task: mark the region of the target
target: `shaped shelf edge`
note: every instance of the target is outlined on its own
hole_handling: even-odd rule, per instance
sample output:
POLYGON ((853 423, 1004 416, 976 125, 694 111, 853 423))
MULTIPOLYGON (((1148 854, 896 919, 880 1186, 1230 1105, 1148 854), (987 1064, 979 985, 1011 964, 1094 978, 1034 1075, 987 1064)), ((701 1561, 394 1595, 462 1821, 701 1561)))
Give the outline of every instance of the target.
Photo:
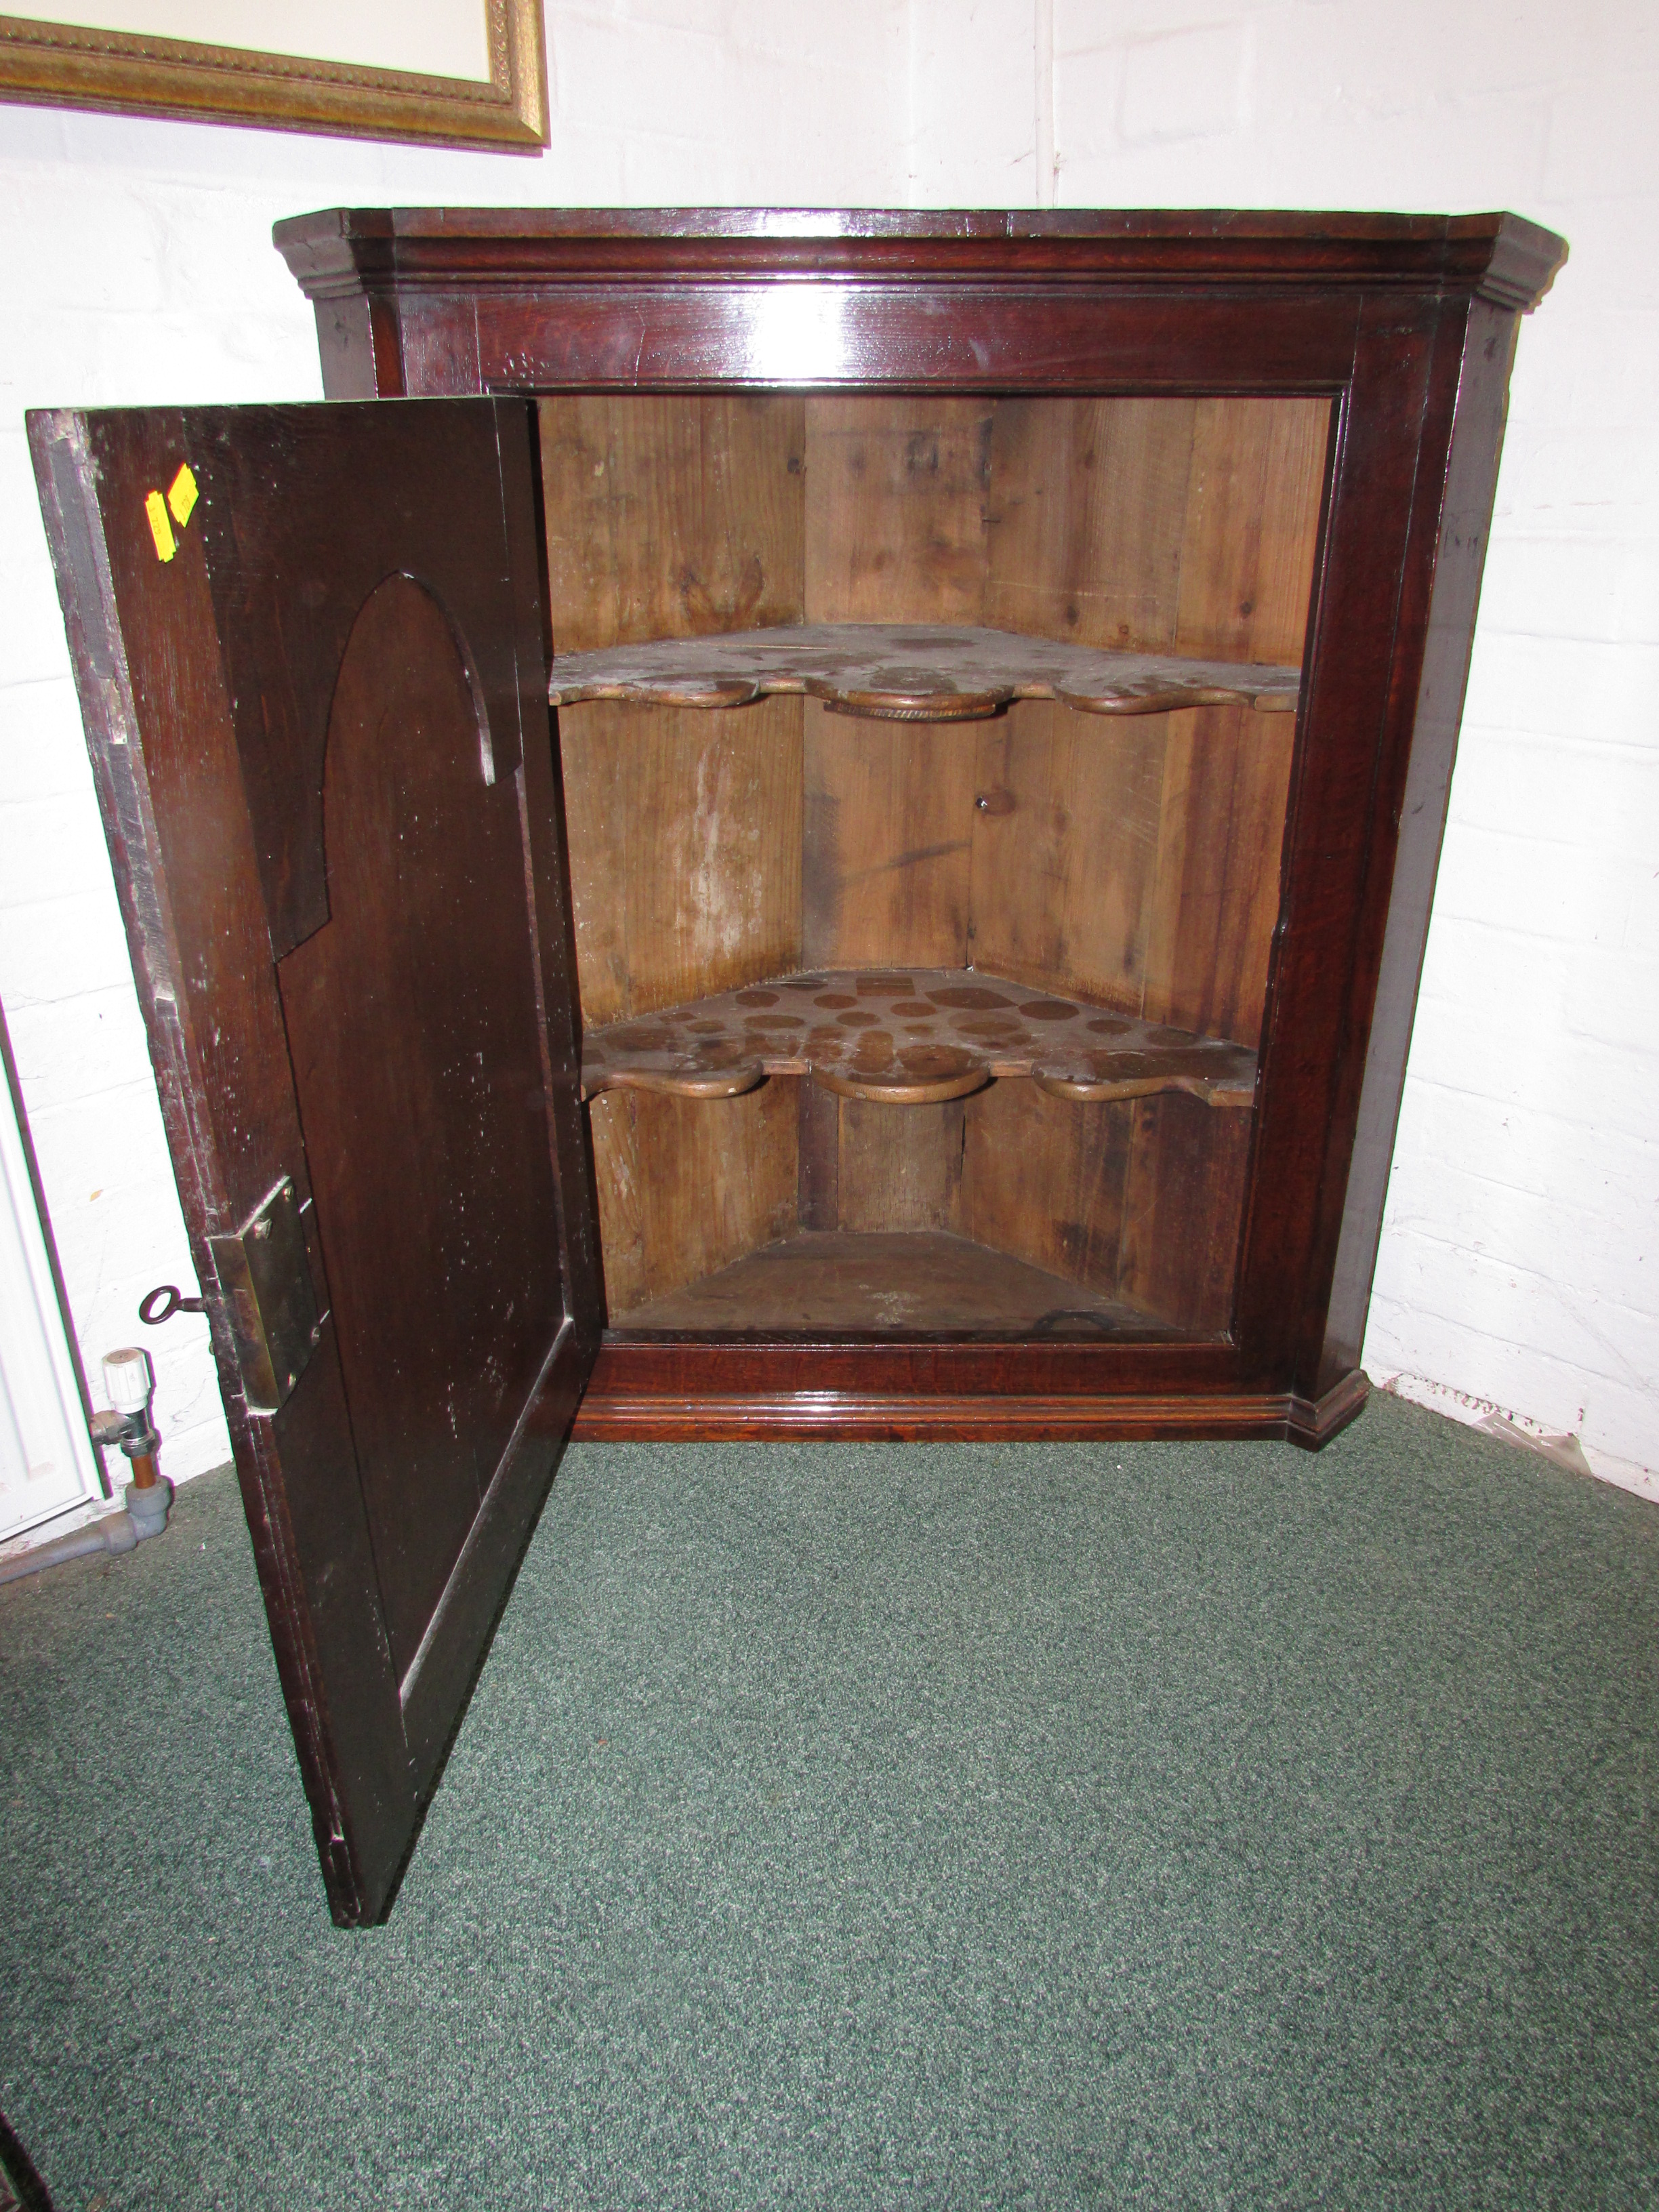
POLYGON ((968 1095, 994 1078, 1028 1077, 1053 1095, 1081 1103, 1114 1102, 1182 1090, 1218 1108, 1248 1108, 1254 1103, 1256 1061, 1249 1047, 1153 1023, 972 969, 819 970, 786 976, 594 1030, 582 1040, 582 1095, 628 1086, 695 1098, 727 1098, 754 1088, 768 1075, 807 1076, 840 1095, 893 1104, 921 1104, 968 1095))
POLYGON ((1152 714, 1213 704, 1241 704, 1267 712, 1295 711, 1301 678, 1297 668, 1115 652, 996 629, 921 624, 810 624, 625 645, 555 659, 548 696, 555 706, 599 699, 679 708, 734 708, 770 695, 809 694, 841 712, 884 720, 945 721, 985 719, 1019 699, 1053 699, 1084 712, 1102 714, 1152 714))

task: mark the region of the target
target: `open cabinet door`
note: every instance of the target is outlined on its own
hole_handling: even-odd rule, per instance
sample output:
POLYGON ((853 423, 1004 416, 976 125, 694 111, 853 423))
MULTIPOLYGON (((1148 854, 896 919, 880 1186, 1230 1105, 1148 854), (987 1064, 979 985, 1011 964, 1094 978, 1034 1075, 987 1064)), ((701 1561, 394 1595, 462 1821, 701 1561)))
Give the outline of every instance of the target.
POLYGON ((103 811, 231 1425, 242 1491, 331 1908, 343 1924, 384 1913, 592 1364, 600 1325, 596 1234, 577 1095, 574 976, 540 609, 537 489, 527 408, 483 400, 37 415, 30 432, 103 811))

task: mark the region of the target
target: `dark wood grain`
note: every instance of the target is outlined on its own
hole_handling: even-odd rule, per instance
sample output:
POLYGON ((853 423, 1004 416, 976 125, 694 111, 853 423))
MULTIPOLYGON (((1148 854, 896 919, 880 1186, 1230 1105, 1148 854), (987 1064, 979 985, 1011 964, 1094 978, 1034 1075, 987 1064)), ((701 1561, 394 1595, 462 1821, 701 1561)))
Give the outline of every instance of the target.
POLYGON ((1441 332, 1430 453, 1441 450, 1449 387, 1456 380, 1450 438, 1438 480, 1430 471, 1419 488, 1415 527, 1419 544, 1402 597, 1401 656, 1394 680, 1401 707, 1393 722, 1394 743, 1380 778, 1372 857, 1355 975, 1358 1021, 1370 1023, 1358 1094, 1346 1108, 1355 1129, 1351 1164, 1340 1195, 1341 1223, 1317 1373, 1325 1384, 1358 1364, 1361 1351, 1470 659, 1474 620, 1496 489, 1517 319, 1482 301, 1464 318, 1449 313, 1441 332))
POLYGON ((351 1471, 349 1423, 331 1322, 293 1396, 274 1419, 250 1416, 242 1394, 230 1321, 206 1238, 237 1228, 284 1172, 309 1196, 252 830, 239 769, 202 536, 187 534, 174 562, 160 565, 143 517, 146 490, 169 482, 189 444, 183 416, 94 417, 36 416, 29 427, 88 741, 222 1388, 272 1635, 331 1908, 342 1920, 371 1915, 385 1902, 417 1808, 363 1504, 351 1471))
POLYGON ((395 575, 375 589, 360 611, 338 671, 328 733, 324 809, 331 919, 278 968, 289 1044, 389 1637, 400 1681, 407 1676, 456 1561, 562 1324, 551 1159, 544 1141, 546 1101, 532 950, 521 901, 501 894, 524 866, 514 782, 486 783, 468 674, 446 613, 420 584, 395 575))
POLYGON ((1318 1400, 1271 1390, 1144 1392, 1126 1389, 1092 1397, 1085 1393, 959 1395, 936 1389, 919 1393, 844 1391, 719 1394, 701 1382, 690 1395, 609 1388, 602 1373, 589 1388, 574 1433, 586 1440, 651 1443, 683 1437, 692 1422, 711 1440, 981 1441, 1141 1440, 1176 1437, 1285 1439, 1316 1449, 1358 1415, 1370 1393, 1366 1377, 1356 1370, 1318 1400))
POLYGON ((1315 1378, 1298 1371, 1310 1328, 1310 1296, 1324 1300, 1322 1209, 1328 1184, 1345 1181, 1348 1157, 1335 1109, 1344 1062, 1357 1048, 1347 994, 1373 822, 1375 775, 1386 744, 1404 572, 1441 302, 1387 294, 1365 307, 1331 477, 1295 756, 1264 1024, 1255 1147, 1233 1325, 1243 1347, 1307 1390, 1315 1378))
POLYGON ((594 385, 665 392, 696 385, 777 390, 807 384, 827 392, 906 392, 919 385, 955 394, 997 394, 1017 389, 1173 396, 1221 392, 1326 392, 1340 385, 1351 355, 1358 295, 1332 295, 1298 301, 1221 290, 1187 304, 1182 345, 1173 346, 1168 305, 1128 289, 1106 316, 1085 284, 982 281, 969 295, 873 276, 855 286, 841 278, 804 281, 787 314, 778 313, 775 288, 757 280, 714 288, 704 296, 690 285, 574 285, 561 291, 556 318, 519 295, 410 301, 403 319, 404 372, 412 393, 594 385), (415 330, 465 332, 471 343, 465 359, 430 339, 417 355, 415 330))
POLYGON ((204 489, 193 527, 204 535, 242 767, 274 945, 279 957, 323 924, 328 911, 321 815, 322 766, 334 680, 357 610, 386 574, 388 532, 396 539, 402 568, 435 592, 461 639, 486 728, 493 775, 508 781, 520 761, 527 732, 540 738, 547 721, 538 702, 527 726, 521 690, 533 699, 541 647, 501 618, 512 567, 504 528, 502 441, 526 436, 529 410, 507 404, 501 410, 456 408, 449 417, 387 409, 201 410, 192 415, 191 461, 204 489), (294 484, 311 482, 340 484, 336 508, 322 516, 291 495, 294 484), (258 570, 240 556, 236 537, 264 550, 258 570))
POLYGON ((275 1645, 333 1912, 349 1923, 385 1910, 598 1342, 599 1304, 578 1125, 570 955, 550 748, 527 410, 488 404, 426 410, 254 410, 40 416, 30 425, 84 713, 275 1645), (314 1356, 279 1414, 250 1413, 208 1237, 237 1230, 285 1174, 300 1193, 323 1333, 314 1356), (449 1158, 441 1172, 489 1209, 492 1153, 527 1216, 480 1223, 489 1252, 447 1238, 420 1313, 422 1240, 443 1214, 422 1139, 481 1139, 481 1158, 449 1158), (191 460, 200 503, 164 562, 146 520, 146 495, 191 460), (293 884, 313 854, 323 912, 295 952, 293 884), (422 477, 453 496, 447 550, 419 509, 422 477), (396 496, 368 496, 391 436, 398 447, 396 496), (432 1475, 433 1443, 447 1433, 467 1465, 432 1475), (501 1310, 516 1269, 526 1308, 515 1335, 501 1310), (483 847, 465 825, 469 797, 490 810, 483 847), (261 728, 252 738, 240 682, 256 686, 261 728), (476 648, 453 618, 460 605, 479 627, 476 648))
POLYGON ((393 286, 469 292, 532 287, 578 272, 647 278, 665 270, 707 276, 894 274, 916 281, 1062 272, 1190 289, 1205 284, 1477 289, 1501 307, 1524 309, 1543 295, 1565 255, 1560 240, 1512 214, 1446 216, 1243 210, 578 210, 545 208, 333 210, 284 220, 273 234, 295 277, 313 299, 393 286))

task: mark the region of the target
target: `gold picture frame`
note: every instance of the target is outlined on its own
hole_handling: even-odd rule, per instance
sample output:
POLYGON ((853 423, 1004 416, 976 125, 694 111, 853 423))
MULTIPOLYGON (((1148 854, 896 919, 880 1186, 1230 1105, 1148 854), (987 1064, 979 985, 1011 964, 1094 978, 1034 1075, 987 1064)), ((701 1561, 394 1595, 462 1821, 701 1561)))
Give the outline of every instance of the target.
POLYGON ((550 142, 550 119, 542 0, 471 0, 484 15, 489 80, 445 77, 133 33, 87 28, 29 17, 0 15, 0 100, 118 110, 155 116, 535 153, 550 142))

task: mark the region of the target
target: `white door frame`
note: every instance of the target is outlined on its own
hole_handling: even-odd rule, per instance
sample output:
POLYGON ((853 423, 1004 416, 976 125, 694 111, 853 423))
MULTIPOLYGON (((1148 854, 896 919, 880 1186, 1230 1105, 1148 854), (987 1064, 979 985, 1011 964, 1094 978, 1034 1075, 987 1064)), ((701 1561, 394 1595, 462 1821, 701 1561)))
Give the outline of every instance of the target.
POLYGON ((106 1495, 97 1457, 88 1433, 78 1372, 67 1330, 11 1083, 0 1081, 0 1543, 17 1538, 61 1516, 99 1503, 106 1495))

